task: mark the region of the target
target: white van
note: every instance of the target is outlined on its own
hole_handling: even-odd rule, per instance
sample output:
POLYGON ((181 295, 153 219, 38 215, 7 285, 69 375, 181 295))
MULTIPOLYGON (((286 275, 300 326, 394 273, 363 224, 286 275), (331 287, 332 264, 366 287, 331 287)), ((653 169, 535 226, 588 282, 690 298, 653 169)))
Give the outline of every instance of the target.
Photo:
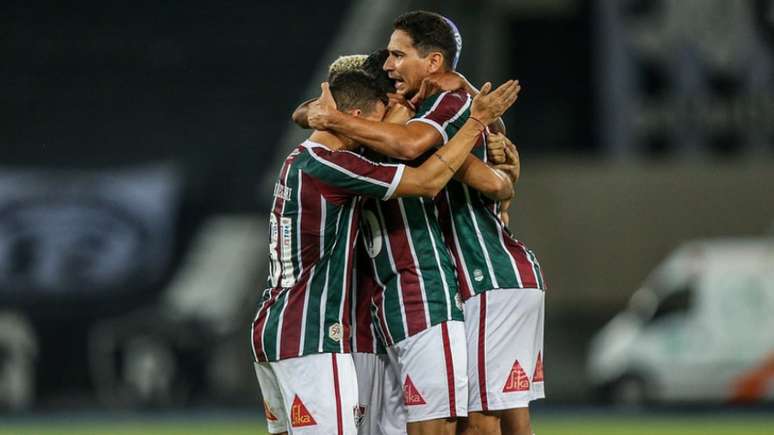
POLYGON ((627 308, 612 319, 593 339, 590 346, 588 368, 590 379, 597 390, 616 403, 640 404, 644 402, 684 401, 691 402, 765 401, 774 399, 774 238, 695 241, 685 244, 668 257, 648 278, 643 286, 633 295, 627 308))

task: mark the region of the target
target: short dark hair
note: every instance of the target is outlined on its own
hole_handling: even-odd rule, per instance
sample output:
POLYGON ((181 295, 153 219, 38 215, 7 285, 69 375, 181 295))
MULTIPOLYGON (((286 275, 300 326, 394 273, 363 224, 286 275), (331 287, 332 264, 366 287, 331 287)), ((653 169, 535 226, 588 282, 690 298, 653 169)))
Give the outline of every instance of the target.
POLYGON ((455 39, 454 31, 442 15, 435 13, 421 10, 404 13, 394 20, 393 26, 395 30, 401 30, 405 32, 412 38, 414 46, 422 57, 426 56, 432 51, 438 51, 442 53, 444 57, 444 64, 450 71, 454 69, 453 62, 456 56, 457 46, 455 39))
POLYGON ((382 48, 374 51, 367 57, 362 67, 363 70, 374 79, 376 85, 386 93, 394 93, 396 92, 394 80, 390 79, 387 72, 383 68, 384 65, 389 55, 389 50, 382 48))
POLYGON ((364 114, 368 114, 372 113, 378 101, 387 104, 388 100, 386 93, 377 86, 372 78, 362 70, 352 70, 338 73, 333 76, 329 83, 330 89, 339 111, 345 111, 357 109, 361 110, 364 114))

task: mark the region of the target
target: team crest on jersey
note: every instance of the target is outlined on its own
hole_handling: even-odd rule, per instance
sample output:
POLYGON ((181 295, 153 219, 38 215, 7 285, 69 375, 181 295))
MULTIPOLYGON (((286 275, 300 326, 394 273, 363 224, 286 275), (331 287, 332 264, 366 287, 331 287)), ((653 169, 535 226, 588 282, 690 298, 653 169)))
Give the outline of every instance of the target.
POLYGON ((275 422, 279 420, 278 419, 271 410, 271 409, 266 400, 264 400, 264 408, 265 414, 267 421, 271 422, 275 422))
POLYGON ((359 405, 354 407, 353 410, 356 427, 360 427, 365 419, 365 416, 367 411, 367 407, 359 404, 359 405))
POLYGON ((339 323, 333 323, 329 328, 328 334, 331 339, 337 342, 341 341, 343 334, 343 328, 341 324, 339 323))
POLYGON ((291 426, 295 428, 302 427, 313 426, 317 424, 315 420, 309 412, 308 410, 300 399, 298 395, 295 395, 292 405, 291 410, 291 426))
POLYGON ((503 393, 518 392, 529 391, 530 385, 529 379, 520 364, 518 360, 516 360, 509 374, 503 389, 503 393))
POLYGON ((483 273, 481 269, 475 269, 473 272, 473 276, 475 281, 477 282, 481 282, 484 278, 484 277, 483 273))
POLYGON ((407 376, 403 386, 404 398, 404 402, 406 406, 421 405, 425 405, 426 403, 424 399, 414 385, 410 377, 407 376))

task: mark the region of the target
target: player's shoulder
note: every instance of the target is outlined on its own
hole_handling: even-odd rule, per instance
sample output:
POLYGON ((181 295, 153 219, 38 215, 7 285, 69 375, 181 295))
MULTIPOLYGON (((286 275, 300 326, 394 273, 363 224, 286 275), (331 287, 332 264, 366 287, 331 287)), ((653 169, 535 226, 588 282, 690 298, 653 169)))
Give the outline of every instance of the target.
POLYGON ((424 100, 417 113, 424 112, 431 112, 439 110, 454 110, 466 105, 470 98, 466 91, 462 89, 452 91, 446 91, 438 93, 429 97, 424 100))
POLYGON ((470 96, 465 89, 459 89, 452 91, 448 92, 449 99, 450 98, 454 98, 461 101, 467 101, 470 97, 470 96))

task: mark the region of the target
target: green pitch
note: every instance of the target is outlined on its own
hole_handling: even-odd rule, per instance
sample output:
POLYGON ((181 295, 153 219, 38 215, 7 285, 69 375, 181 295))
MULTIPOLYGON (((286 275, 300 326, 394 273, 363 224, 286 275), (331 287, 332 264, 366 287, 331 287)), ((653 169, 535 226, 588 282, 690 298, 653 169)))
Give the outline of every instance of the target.
MULTIPOLYGON (((582 414, 562 415, 537 415, 534 420, 534 429, 537 435, 726 435, 774 435, 774 415, 754 414, 750 415, 738 414, 701 416, 694 414, 687 416, 670 415, 642 416, 617 416, 607 417, 596 414, 587 417, 582 414)), ((157 420, 140 417, 136 419, 122 418, 114 422, 102 418, 96 423, 79 417, 77 421, 69 421, 65 418, 46 419, 39 423, 33 419, 15 420, 0 419, 0 435, 206 435, 263 435, 267 433, 261 420, 252 418, 236 417, 232 420, 224 417, 212 418, 193 417, 187 422, 185 417, 157 420)))

